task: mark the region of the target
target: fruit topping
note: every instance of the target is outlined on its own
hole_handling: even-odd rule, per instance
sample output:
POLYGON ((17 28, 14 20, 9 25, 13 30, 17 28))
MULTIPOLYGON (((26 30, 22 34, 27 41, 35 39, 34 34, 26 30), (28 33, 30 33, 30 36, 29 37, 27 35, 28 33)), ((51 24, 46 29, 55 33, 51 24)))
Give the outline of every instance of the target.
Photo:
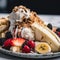
POLYGON ((4 43, 2 47, 8 49, 11 47, 12 39, 7 39, 4 43))
POLYGON ((51 48, 50 47, 47 43, 43 42, 38 43, 40 44, 36 44, 35 48, 36 52, 43 54, 45 54, 51 52, 51 48))
POLYGON ((23 53, 30 53, 31 50, 29 46, 25 45, 22 50, 23 53))
POLYGON ((0 38, 0 45, 2 46, 6 39, 7 38, 0 38))
POLYGON ((24 52, 25 51, 24 47, 26 46, 30 48, 30 52, 33 51, 31 52, 35 52, 35 42, 32 40, 26 40, 22 46, 22 50, 24 53, 30 53, 28 52, 24 52))
POLYGON ((27 44, 29 47, 34 49, 35 47, 35 42, 31 40, 30 39, 27 43, 27 44))
POLYGON ((21 38, 13 38, 12 43, 11 45, 14 46, 22 46, 25 41, 25 39, 21 38))
POLYGON ((23 43, 22 47, 23 49, 25 45, 27 45, 28 40, 27 40, 23 43))
POLYGON ((12 35, 10 31, 6 32, 6 36, 5 34, 6 38, 7 39, 12 38, 12 35))
POLYGON ((12 46, 10 49, 11 51, 16 52, 21 52, 20 47, 18 46, 12 46))
POLYGON ((52 30, 52 24, 50 23, 46 26, 52 30))
POLYGON ((57 28, 56 31, 60 32, 60 28, 57 28))

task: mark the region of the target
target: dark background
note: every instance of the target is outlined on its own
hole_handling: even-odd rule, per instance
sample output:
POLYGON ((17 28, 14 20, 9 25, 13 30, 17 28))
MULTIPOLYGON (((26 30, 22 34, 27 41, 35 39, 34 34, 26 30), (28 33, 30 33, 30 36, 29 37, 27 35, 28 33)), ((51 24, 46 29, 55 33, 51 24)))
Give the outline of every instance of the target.
POLYGON ((17 5, 17 6, 22 5, 23 5, 31 9, 32 10, 36 11, 38 14, 47 14, 60 15, 60 4, 59 0, 7 0, 7 5, 5 9, 4 11, 4 8, 1 12, 0 10, 0 13, 4 12, 2 13, 10 13, 12 11, 13 7, 17 5))

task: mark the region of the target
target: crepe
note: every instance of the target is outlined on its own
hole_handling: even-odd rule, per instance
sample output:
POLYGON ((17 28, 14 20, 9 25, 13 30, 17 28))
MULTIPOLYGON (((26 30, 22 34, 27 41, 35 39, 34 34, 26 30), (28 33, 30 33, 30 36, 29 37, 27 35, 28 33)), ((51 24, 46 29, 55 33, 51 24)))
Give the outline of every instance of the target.
POLYGON ((0 18, 0 39, 4 34, 2 33, 4 33, 8 30, 10 25, 10 21, 6 18, 0 18))

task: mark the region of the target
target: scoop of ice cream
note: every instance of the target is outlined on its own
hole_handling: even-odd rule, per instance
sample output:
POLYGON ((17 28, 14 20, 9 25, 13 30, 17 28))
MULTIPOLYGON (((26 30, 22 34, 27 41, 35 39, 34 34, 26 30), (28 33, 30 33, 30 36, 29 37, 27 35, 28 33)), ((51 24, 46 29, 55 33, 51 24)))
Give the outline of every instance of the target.
POLYGON ((29 40, 34 40, 35 39, 34 36, 33 30, 30 28, 24 27, 21 32, 21 37, 29 40))
POLYGON ((19 6, 17 7, 18 6, 14 7, 14 8, 10 15, 9 14, 9 19, 11 23, 10 26, 10 28, 11 32, 12 32, 14 25, 16 21, 23 22, 23 18, 24 18, 28 19, 30 15, 30 9, 27 8, 23 6, 19 6))
POLYGON ((20 7, 15 7, 9 17, 9 19, 14 20, 20 20, 18 21, 22 22, 22 19, 23 17, 27 19, 28 17, 29 19, 30 13, 30 9, 27 8, 23 6, 18 6, 20 7))
POLYGON ((24 21, 22 19, 23 17, 27 19, 28 17, 29 19, 30 10, 26 9, 26 12, 24 9, 20 8, 16 13, 16 15, 20 18, 18 19, 20 22, 24 21))

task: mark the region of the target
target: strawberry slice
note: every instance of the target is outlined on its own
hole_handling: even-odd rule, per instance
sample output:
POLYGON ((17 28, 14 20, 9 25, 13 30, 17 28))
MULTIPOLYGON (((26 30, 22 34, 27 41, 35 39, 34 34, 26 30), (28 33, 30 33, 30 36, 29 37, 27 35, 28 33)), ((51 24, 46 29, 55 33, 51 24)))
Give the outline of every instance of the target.
POLYGON ((22 46, 25 41, 25 39, 21 38, 13 38, 12 43, 11 45, 14 46, 22 46))
POLYGON ((5 47, 6 48, 11 46, 12 40, 13 39, 8 39, 4 42, 3 47, 5 47))

